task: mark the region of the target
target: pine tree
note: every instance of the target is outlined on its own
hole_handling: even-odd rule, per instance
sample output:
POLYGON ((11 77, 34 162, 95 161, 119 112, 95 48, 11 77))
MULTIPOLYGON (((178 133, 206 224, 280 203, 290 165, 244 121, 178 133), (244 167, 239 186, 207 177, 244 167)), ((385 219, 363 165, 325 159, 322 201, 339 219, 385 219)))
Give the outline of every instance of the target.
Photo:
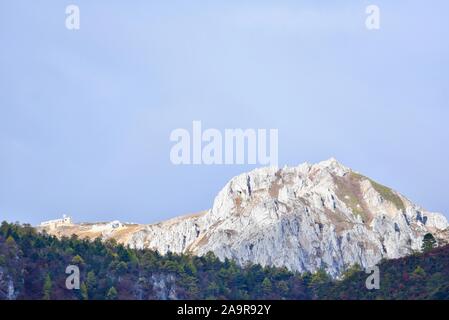
POLYGON ((95 287, 97 282, 95 274, 93 271, 89 271, 87 274, 86 286, 88 290, 93 290, 95 287))
POLYGON ((435 248, 437 243, 434 237, 431 233, 427 233, 424 237, 423 239, 422 246, 422 250, 423 252, 427 252, 435 248))
POLYGON ((87 285, 83 282, 80 287, 80 291, 82 299, 84 300, 88 300, 89 298, 88 294, 88 290, 87 285))
POLYGON ((265 277, 262 283, 262 289, 265 294, 270 294, 272 291, 272 284, 269 278, 265 277))
POLYGON ((80 255, 75 255, 77 256, 73 257, 72 262, 73 264, 78 265, 84 265, 84 261, 80 255))
POLYGON ((311 283, 313 284, 317 284, 329 282, 331 278, 330 277, 328 273, 323 268, 319 268, 312 276, 311 279, 311 283))
POLYGON ((115 288, 116 287, 111 287, 108 292, 106 296, 106 299, 109 300, 113 300, 117 299, 118 292, 117 291, 115 288))
POLYGON ((52 283, 51 278, 49 273, 48 272, 44 281, 43 292, 43 300, 50 300, 51 298, 52 287, 52 283))
POLYGON ((418 265, 413 272, 412 275, 415 278, 421 278, 426 276, 426 272, 425 271, 422 267, 418 265))
POLYGON ((350 267, 345 271, 344 271, 342 275, 342 279, 349 279, 353 276, 361 272, 362 270, 361 266, 360 265, 356 263, 350 267))
POLYGON ((16 242, 12 236, 10 235, 9 235, 6 240, 6 243, 9 248, 15 248, 16 246, 16 242))

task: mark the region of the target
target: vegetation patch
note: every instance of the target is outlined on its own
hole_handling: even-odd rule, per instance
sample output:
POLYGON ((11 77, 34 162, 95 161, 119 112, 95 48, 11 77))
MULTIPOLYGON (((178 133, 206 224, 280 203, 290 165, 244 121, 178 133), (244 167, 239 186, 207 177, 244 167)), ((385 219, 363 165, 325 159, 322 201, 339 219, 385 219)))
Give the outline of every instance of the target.
MULTIPOLYGON (((379 265, 382 275, 380 290, 366 290, 367 273, 358 266, 354 266, 348 269, 340 280, 332 279, 323 268, 313 273, 306 272, 301 274, 289 271, 285 268, 263 267, 257 264, 248 264, 242 267, 232 260, 221 261, 211 252, 201 257, 184 254, 179 255, 170 253, 162 256, 157 251, 132 249, 112 241, 103 242, 99 239, 91 241, 74 237, 58 239, 52 236, 37 233, 33 227, 3 222, 0 226, 0 271, 14 283, 15 298, 20 299, 82 300, 123 299, 163 299, 170 298, 169 291, 173 290, 174 298, 191 300, 202 299, 336 299, 376 300, 381 299, 449 299, 449 246, 433 248, 433 243, 424 254, 416 253, 405 258, 383 261, 379 265), (80 290, 66 290, 67 273, 61 272, 69 265, 77 265, 80 270, 80 290), (156 282, 166 283, 166 293, 162 288, 156 282)), ((0 300, 5 299, 9 290, 7 282, 0 282, 0 300)))
POLYGON ((361 217, 364 222, 368 221, 370 216, 366 207, 362 200, 362 194, 360 188, 360 176, 356 174, 351 173, 343 177, 334 176, 334 180, 337 186, 337 195, 339 199, 345 203, 347 207, 351 209, 354 214, 361 217))
POLYGON ((352 175, 357 176, 361 179, 365 179, 369 180, 374 189, 380 194, 383 199, 390 202, 394 204, 398 210, 405 210, 405 206, 402 200, 392 189, 380 184, 369 178, 362 175, 356 173, 352 173, 352 175))

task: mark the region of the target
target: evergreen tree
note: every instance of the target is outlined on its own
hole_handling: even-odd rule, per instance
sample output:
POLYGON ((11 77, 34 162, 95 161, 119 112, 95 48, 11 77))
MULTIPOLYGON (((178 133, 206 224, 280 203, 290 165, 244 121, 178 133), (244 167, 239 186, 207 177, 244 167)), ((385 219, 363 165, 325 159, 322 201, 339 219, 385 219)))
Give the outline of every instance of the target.
POLYGON ((118 295, 118 293, 116 289, 114 288, 116 287, 111 287, 108 291, 106 297, 107 300, 116 300, 118 295))
POLYGON ((80 287, 80 291, 82 299, 84 300, 88 300, 89 298, 88 294, 88 290, 87 285, 83 282, 80 287))
POLYGON ((316 284, 325 283, 331 280, 331 279, 328 273, 322 268, 320 268, 313 274, 311 278, 311 282, 312 284, 316 284))
POLYGON ((350 267, 345 271, 343 272, 342 277, 344 279, 349 279, 353 276, 357 274, 362 271, 362 269, 360 265, 356 263, 350 267))
POLYGON ((87 274, 86 286, 88 290, 92 290, 94 289, 97 282, 95 274, 93 271, 89 271, 87 274))
POLYGON ((415 278, 420 278, 425 276, 426 274, 425 270, 420 266, 418 265, 413 272, 412 275, 415 278))
POLYGON ((262 282, 262 290, 264 294, 270 294, 272 291, 272 284, 269 278, 265 277, 263 281, 262 282))
POLYGON ((84 265, 84 261, 80 255, 75 255, 77 256, 73 257, 72 262, 72 264, 77 265, 84 265))
MULTIPOLYGON (((298 274, 284 268, 264 267, 257 264, 249 264, 243 267, 228 259, 221 261, 211 253, 201 257, 178 254, 161 255, 149 249, 136 250, 128 248, 113 242, 91 241, 75 237, 67 238, 59 238, 42 233, 38 233, 30 227, 4 223, 0 227, 0 264, 3 274, 12 279, 18 299, 153 299, 160 298, 154 290, 153 282, 164 280, 169 288, 176 288, 175 295, 181 299, 378 299, 447 299, 449 290, 449 246, 432 249, 431 254, 417 254, 399 259, 381 261, 379 266, 382 271, 381 290, 365 290, 366 273, 357 265, 352 267, 338 279, 332 279, 322 268, 313 274, 309 273, 298 274), (63 284, 66 279, 65 267, 73 261, 84 264, 87 274, 79 290, 65 290, 55 284, 63 284)), ((424 242, 429 251, 435 244, 433 236, 426 235, 424 242)), ((0 299, 5 298, 5 287, 0 281, 0 299)))
POLYGON ((435 248, 437 243, 434 237, 431 233, 427 233, 424 237, 423 239, 422 246, 422 250, 423 252, 427 252, 435 248))
POLYGON ((43 292, 43 300, 49 300, 51 299, 52 287, 52 281, 49 273, 47 273, 47 274, 44 281, 43 292))

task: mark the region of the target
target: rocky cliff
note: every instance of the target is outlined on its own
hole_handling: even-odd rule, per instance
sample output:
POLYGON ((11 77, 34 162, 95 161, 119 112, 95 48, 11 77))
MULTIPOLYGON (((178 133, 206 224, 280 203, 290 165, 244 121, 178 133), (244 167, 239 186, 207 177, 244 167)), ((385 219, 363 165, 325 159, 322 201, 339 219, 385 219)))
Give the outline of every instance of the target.
POLYGON ((441 244, 449 239, 448 223, 444 215, 429 212, 411 202, 399 193, 347 168, 333 158, 313 165, 305 163, 297 167, 271 168, 261 168, 238 176, 229 181, 217 196, 210 210, 194 215, 186 216, 151 225, 137 225, 113 223, 70 225, 47 231, 60 236, 74 234, 90 238, 100 237, 104 239, 112 238, 136 248, 149 248, 157 250, 161 253, 172 252, 189 252, 196 255, 203 255, 212 250, 220 259, 231 258, 243 265, 249 262, 288 268, 297 271, 314 271, 323 267, 333 276, 337 276, 349 266, 357 263, 364 267, 376 264, 383 258, 389 259, 402 257, 420 249, 423 236, 430 231, 441 244))

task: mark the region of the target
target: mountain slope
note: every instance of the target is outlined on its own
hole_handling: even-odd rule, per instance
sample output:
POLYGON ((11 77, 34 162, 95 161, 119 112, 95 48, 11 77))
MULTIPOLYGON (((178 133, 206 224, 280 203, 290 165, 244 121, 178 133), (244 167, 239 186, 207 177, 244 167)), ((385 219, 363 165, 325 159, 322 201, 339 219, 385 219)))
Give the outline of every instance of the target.
POLYGON ((405 258, 382 261, 379 265, 380 285, 379 290, 368 290, 365 285, 368 275, 357 267, 353 267, 343 274, 342 280, 332 279, 321 270, 314 273, 295 274, 283 268, 263 268, 259 265, 249 265, 241 268, 232 260, 219 261, 213 254, 209 253, 201 257, 169 254, 162 256, 151 250, 137 250, 118 245, 112 241, 96 241, 81 240, 76 237, 58 239, 54 237, 37 233, 32 227, 3 223, 0 226, 0 300, 7 299, 136 299, 140 300, 153 299, 449 299, 449 246, 434 249, 422 254, 414 254, 405 258), (80 272, 80 290, 68 290, 65 285, 68 275, 64 272, 68 265, 78 265, 80 272))
POLYGON ((243 265, 249 262, 278 267, 286 267, 291 270, 300 272, 324 269, 333 276, 338 276, 351 265, 358 264, 363 267, 372 266, 383 258, 390 259, 402 257, 420 249, 423 236, 431 232, 442 244, 449 239, 448 223, 443 215, 429 212, 414 204, 398 193, 342 165, 333 158, 314 165, 306 164, 291 168, 261 168, 233 178, 218 194, 211 209, 200 214, 182 217, 151 225, 121 225, 116 228, 109 228, 106 224, 65 226, 46 231, 59 236, 75 233, 89 237, 112 238, 136 248, 150 248, 160 252, 189 253, 201 256, 212 250, 220 259, 230 258, 243 265))

